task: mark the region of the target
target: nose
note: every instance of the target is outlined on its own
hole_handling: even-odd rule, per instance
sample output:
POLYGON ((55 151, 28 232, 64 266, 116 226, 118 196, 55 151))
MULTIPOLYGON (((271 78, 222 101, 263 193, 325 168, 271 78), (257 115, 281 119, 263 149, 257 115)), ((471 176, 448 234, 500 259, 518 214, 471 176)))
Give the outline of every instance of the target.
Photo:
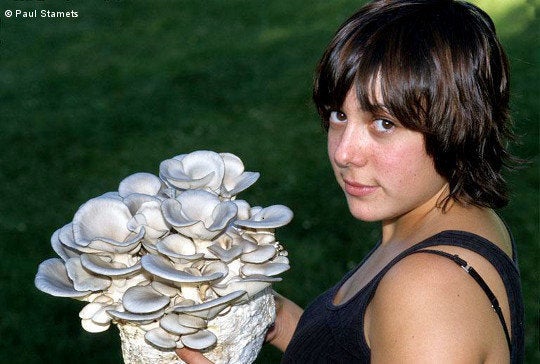
POLYGON ((336 165, 343 168, 350 165, 361 166, 366 163, 366 146, 363 140, 361 128, 351 123, 343 129, 341 133, 336 133, 336 135, 329 135, 329 148, 331 155, 336 165))

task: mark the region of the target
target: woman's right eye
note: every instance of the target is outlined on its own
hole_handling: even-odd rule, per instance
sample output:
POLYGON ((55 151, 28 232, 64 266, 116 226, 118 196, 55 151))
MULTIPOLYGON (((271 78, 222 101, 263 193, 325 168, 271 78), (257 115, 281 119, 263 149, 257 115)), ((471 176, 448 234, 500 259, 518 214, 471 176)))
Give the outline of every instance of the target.
POLYGON ((343 123, 347 122, 347 117, 345 113, 338 111, 331 111, 329 117, 329 122, 334 123, 343 123))

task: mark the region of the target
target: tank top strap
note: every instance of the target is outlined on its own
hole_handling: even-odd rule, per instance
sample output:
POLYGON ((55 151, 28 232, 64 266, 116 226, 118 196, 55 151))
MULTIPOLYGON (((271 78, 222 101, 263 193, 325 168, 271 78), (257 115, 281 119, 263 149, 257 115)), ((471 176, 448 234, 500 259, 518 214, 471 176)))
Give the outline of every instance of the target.
POLYGON ((411 254, 420 253, 425 253, 432 254, 444 257, 454 262, 455 263, 471 276, 482 289, 488 298, 491 304, 491 306, 496 313, 502 326, 509 350, 511 352, 511 340, 508 328, 499 303, 495 295, 488 285, 478 272, 463 259, 458 256, 460 255, 453 255, 444 251, 429 249, 420 249, 412 252, 411 254))
MULTIPOLYGON (((476 234, 464 231, 454 230, 448 230, 437 234, 405 250, 390 262, 380 273, 377 283, 387 271, 405 257, 418 252, 435 251, 432 247, 443 246, 453 246, 463 248, 479 254, 489 262, 497 271, 504 285, 511 310, 510 314, 511 320, 510 324, 512 335, 507 334, 508 326, 504 322, 505 332, 510 348, 512 363, 520 361, 523 356, 524 343, 523 340, 523 321, 524 311, 523 302, 521 296, 521 285, 514 240, 512 238, 513 257, 511 258, 501 249, 492 242, 476 234)), ((466 262, 459 258, 460 263, 466 262)), ((449 254, 451 258, 454 255, 449 254)))

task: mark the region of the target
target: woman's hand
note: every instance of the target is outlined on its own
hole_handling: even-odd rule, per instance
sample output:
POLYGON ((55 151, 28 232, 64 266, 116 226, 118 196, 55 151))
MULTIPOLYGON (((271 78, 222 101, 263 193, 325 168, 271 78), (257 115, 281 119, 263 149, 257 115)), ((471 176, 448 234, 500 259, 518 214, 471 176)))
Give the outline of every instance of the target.
POLYGON ((181 349, 176 349, 176 352, 180 359, 184 361, 185 363, 190 364, 212 364, 214 363, 209 360, 202 354, 199 351, 185 347, 181 349))
POLYGON ((300 307, 290 300, 280 295, 274 291, 273 293, 275 298, 276 306, 276 319, 274 324, 268 331, 266 337, 266 342, 270 343, 282 351, 284 352, 292 337, 303 311, 300 307))
MULTIPOLYGON (((273 293, 275 298, 276 306, 276 319, 274 324, 268 331, 266 337, 266 342, 273 345, 284 352, 292 337, 303 311, 300 307, 290 300, 280 295, 274 291, 273 293)), ((182 360, 188 364, 214 364, 197 350, 196 350, 185 347, 184 348, 175 350, 181 360, 182 360)))

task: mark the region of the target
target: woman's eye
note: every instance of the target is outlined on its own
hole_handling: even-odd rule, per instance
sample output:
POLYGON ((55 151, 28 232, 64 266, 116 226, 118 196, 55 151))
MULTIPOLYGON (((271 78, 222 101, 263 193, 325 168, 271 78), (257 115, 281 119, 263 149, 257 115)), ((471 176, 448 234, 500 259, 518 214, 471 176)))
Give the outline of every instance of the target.
POLYGON ((343 123, 347 121, 347 116, 343 112, 337 111, 333 111, 330 113, 329 120, 332 123, 343 123))
POLYGON ((373 121, 373 124, 376 131, 381 132, 388 132, 392 131, 396 124, 391 121, 384 119, 378 119, 373 121))

